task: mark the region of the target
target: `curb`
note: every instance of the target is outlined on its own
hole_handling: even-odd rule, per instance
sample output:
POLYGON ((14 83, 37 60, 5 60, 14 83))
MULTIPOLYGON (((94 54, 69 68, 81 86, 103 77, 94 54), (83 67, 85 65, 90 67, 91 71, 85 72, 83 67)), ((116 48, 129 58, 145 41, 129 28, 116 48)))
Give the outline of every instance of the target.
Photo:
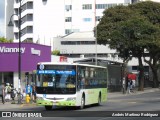
POLYGON ((144 91, 137 91, 137 89, 135 93, 126 94, 128 93, 123 94, 122 92, 109 92, 108 94, 108 98, 112 98, 124 96, 135 95, 147 93, 151 92, 155 92, 160 91, 160 88, 144 88, 144 91))
POLYGON ((26 104, 21 104, 20 107, 22 107, 29 106, 27 107, 34 106, 38 106, 35 104, 30 104, 24 103, 26 104))

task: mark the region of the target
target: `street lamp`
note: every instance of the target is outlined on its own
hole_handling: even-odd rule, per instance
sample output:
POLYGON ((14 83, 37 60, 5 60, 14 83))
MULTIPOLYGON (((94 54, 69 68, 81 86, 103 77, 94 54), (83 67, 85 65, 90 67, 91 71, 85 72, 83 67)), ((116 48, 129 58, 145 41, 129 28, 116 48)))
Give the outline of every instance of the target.
POLYGON ((18 87, 20 90, 21 86, 21 50, 20 52, 21 46, 21 1, 23 0, 20 0, 20 3, 18 15, 17 14, 13 14, 10 18, 10 20, 8 26, 14 26, 12 21, 12 17, 15 15, 19 16, 18 17, 18 26, 19 32, 18 36, 19 42, 19 48, 18 46, 19 49, 18 54, 19 52, 18 57, 18 87))
MULTIPOLYGON (((14 26, 12 21, 12 17, 15 15, 19 16, 18 17, 18 28, 19 32, 18 35, 19 43, 19 48, 18 46, 19 50, 18 54, 19 52, 18 57, 18 88, 21 88, 21 50, 20 52, 21 46, 21 14, 22 0, 19 0, 20 4, 18 14, 13 14, 10 18, 10 22, 9 20, 8 26, 14 26)), ((42 0, 43 4, 45 5, 47 2, 47 0, 42 0)))

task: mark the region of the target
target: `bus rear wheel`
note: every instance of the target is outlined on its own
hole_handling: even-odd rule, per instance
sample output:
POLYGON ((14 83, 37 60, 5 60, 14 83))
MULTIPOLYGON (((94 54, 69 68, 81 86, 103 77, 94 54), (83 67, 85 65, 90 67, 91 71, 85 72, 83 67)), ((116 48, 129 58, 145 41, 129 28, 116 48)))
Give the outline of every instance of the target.
POLYGON ((101 105, 101 94, 99 94, 98 101, 98 105, 101 105))
POLYGON ((52 106, 45 106, 45 109, 48 110, 52 110, 52 106))

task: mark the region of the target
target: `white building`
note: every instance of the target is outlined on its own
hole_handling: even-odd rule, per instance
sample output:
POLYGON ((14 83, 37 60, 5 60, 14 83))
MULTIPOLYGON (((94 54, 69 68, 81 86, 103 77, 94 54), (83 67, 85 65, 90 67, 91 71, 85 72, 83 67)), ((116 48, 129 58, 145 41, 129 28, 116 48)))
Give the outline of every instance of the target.
MULTIPOLYGON (((22 0, 21 3, 22 4, 21 11, 21 41, 25 41, 38 42, 41 44, 50 45, 50 42, 53 41, 53 37, 62 36, 63 36, 72 32, 92 31, 96 24, 98 24, 99 19, 103 16, 103 11, 108 8, 111 7, 122 4, 125 5, 131 3, 131 0, 22 0), (41 1, 47 1, 46 5, 41 1)), ((5 0, 5 37, 9 39, 14 39, 14 42, 18 42, 19 35, 18 34, 19 31, 18 26, 18 22, 19 16, 18 16, 20 4, 19 0, 5 0), (7 24, 9 23, 10 19, 14 22, 14 26, 12 27, 8 27, 7 24)))
MULTIPOLYGON (((123 60, 119 58, 116 50, 114 49, 110 49, 108 45, 100 45, 96 44, 95 39, 93 32, 94 31, 90 31, 86 32, 76 32, 63 37, 58 37, 54 38, 53 46, 52 50, 60 50, 60 54, 64 56, 66 56, 73 59, 73 61, 79 60, 87 58, 102 58, 105 60, 113 61, 123 63, 123 60)), ((128 62, 128 70, 133 72, 137 72, 138 60, 139 59, 134 58, 128 62)), ((144 66, 148 66, 144 61, 143 64, 144 66)))

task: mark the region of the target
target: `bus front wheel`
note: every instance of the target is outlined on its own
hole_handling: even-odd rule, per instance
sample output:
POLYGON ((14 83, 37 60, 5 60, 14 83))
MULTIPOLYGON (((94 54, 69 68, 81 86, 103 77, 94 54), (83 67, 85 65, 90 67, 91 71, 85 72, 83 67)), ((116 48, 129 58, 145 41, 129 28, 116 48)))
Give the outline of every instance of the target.
POLYGON ((84 94, 81 99, 81 104, 80 109, 83 109, 85 106, 85 99, 84 94))
POLYGON ((45 109, 48 110, 52 110, 52 106, 45 106, 45 109))

